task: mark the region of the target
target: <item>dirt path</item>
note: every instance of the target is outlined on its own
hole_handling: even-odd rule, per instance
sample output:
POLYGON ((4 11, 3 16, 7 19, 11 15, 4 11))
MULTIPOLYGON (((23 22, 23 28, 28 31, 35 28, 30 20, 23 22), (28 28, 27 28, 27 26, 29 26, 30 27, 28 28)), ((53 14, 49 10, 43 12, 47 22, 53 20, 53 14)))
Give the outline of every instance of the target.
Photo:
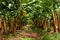
POLYGON ((4 40, 21 40, 21 38, 27 38, 25 37, 32 38, 36 38, 37 36, 37 34, 33 32, 27 32, 23 31, 15 37, 7 38, 4 40))
MULTIPOLYGON (((28 28, 29 28, 30 25, 28 25, 23 27, 24 30, 23 31, 21 30, 16 32, 15 35, 17 36, 13 37, 4 39, 7 40, 21 40, 21 38, 27 38, 25 37, 32 38, 32 40, 35 40, 38 36, 39 40, 41 38, 40 35, 35 32, 32 31, 31 33, 28 28), (27 26, 28 26, 28 27, 27 28, 27 26)), ((8 34, 8 36, 9 36, 9 35, 8 34)))

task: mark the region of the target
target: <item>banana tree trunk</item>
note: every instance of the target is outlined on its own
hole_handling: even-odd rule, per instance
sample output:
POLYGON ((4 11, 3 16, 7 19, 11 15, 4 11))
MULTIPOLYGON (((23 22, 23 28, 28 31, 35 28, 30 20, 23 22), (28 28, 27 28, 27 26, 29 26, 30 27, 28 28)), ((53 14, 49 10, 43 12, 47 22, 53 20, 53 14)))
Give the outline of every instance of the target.
POLYGON ((8 21, 9 32, 11 32, 11 18, 9 16, 8 21))
POLYGON ((0 40, 3 40, 2 33, 3 35, 3 29, 2 22, 2 18, 0 16, 0 40))
POLYGON ((17 15, 14 19, 13 25, 14 23, 15 31, 18 27, 18 22, 17 15))
POLYGON ((54 13, 53 16, 53 22, 54 26, 53 29, 54 27, 54 32, 57 32, 58 24, 58 20, 57 13, 54 13))
POLYGON ((2 27, 2 18, 0 16, 0 34, 4 33, 3 32, 2 27))
POLYGON ((7 33, 7 26, 6 21, 6 17, 4 15, 4 23, 3 21, 4 28, 4 32, 7 33))
POLYGON ((19 29, 19 21, 18 16, 15 18, 16 22, 16 29, 19 29))
POLYGON ((16 25, 12 22, 14 22, 11 18, 11 16, 8 20, 8 24, 9 30, 12 34, 13 33, 15 32, 15 26, 13 25, 16 25))
POLYGON ((4 33, 7 33, 7 28, 6 17, 6 10, 4 8, 4 12, 3 23, 4 33))
POLYGON ((16 31, 16 27, 14 25, 14 20, 11 20, 10 25, 11 23, 11 27, 10 28, 12 33, 14 33, 16 31))
MULTIPOLYGON (((58 16, 58 32, 60 32, 60 18, 58 16)), ((60 15, 59 14, 59 16, 60 16, 60 15)))
POLYGON ((58 22, 58 32, 60 32, 60 19, 58 22))
POLYGON ((45 19, 43 23, 43 26, 46 31, 47 31, 47 21, 49 20, 45 19))

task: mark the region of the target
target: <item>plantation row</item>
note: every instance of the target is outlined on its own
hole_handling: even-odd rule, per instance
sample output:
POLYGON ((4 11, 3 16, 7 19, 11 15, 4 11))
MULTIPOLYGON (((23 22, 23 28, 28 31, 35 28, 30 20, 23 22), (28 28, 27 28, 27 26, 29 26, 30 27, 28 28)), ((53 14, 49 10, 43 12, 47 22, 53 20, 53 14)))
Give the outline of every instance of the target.
POLYGON ((30 0, 32 1, 28 0, 30 1, 26 0, 27 1, 23 0, 7 0, 9 1, 5 0, 1 0, 0 3, 0 32, 3 33, 8 33, 12 32, 13 33, 17 30, 24 26, 24 25, 31 24, 44 30, 45 29, 49 30, 47 29, 52 26, 53 28, 54 33, 55 32, 59 31, 57 32, 60 32, 60 13, 59 15, 60 11, 59 13, 60 7, 60 0, 50 0, 52 1, 47 0, 43 1, 45 0, 30 0))

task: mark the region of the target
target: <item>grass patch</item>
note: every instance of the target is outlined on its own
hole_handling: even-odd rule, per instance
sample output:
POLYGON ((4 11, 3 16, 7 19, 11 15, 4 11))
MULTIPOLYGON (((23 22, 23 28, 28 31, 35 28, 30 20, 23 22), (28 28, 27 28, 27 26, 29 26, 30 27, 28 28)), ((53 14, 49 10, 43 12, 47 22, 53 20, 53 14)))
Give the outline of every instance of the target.
POLYGON ((42 29, 37 27, 38 26, 32 26, 30 27, 32 31, 35 31, 37 33, 43 32, 43 30, 42 29))
POLYGON ((27 38, 21 38, 21 40, 32 40, 32 38, 31 38, 25 37, 27 38))
POLYGON ((45 34, 43 38, 43 40, 60 40, 60 33, 55 33, 51 34, 45 34))
POLYGON ((8 34, 3 34, 4 38, 12 38, 17 37, 17 34, 10 33, 8 34))

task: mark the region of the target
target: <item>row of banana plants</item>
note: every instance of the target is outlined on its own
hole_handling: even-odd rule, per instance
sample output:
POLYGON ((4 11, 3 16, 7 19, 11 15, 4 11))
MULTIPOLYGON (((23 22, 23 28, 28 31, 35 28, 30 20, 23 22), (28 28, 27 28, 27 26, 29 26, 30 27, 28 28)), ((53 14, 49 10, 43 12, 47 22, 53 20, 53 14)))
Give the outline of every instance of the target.
POLYGON ((21 16, 27 13, 23 10, 25 9, 22 10, 21 4, 21 0, 1 0, 0 5, 0 30, 1 34, 4 33, 11 33, 9 32, 13 33, 18 29, 19 29, 26 24, 26 18, 23 16, 21 16))
POLYGON ((60 23, 59 16, 58 16, 60 12, 59 13, 60 7, 60 0, 1 0, 0 5, 0 32, 3 33, 4 32, 5 33, 9 32, 7 33, 13 32, 13 33, 18 29, 19 29, 23 26, 29 23, 33 24, 34 25, 43 29, 47 29, 48 27, 53 26, 54 32, 56 32, 58 28, 58 31, 60 31, 60 23))
POLYGON ((47 29, 48 27, 53 26, 54 33, 55 32, 60 31, 60 25, 59 27, 60 23, 60 19, 59 21, 60 17, 58 16, 60 16, 59 12, 60 14, 59 10, 60 12, 60 0, 33 0, 33 1, 28 3, 28 2, 24 4, 23 4, 26 11, 27 9, 27 14, 28 12, 27 17, 27 21, 28 19, 30 23, 32 19, 33 24, 32 22, 32 24, 43 29, 47 29), (57 29, 58 29, 58 30, 57 31, 57 29))

